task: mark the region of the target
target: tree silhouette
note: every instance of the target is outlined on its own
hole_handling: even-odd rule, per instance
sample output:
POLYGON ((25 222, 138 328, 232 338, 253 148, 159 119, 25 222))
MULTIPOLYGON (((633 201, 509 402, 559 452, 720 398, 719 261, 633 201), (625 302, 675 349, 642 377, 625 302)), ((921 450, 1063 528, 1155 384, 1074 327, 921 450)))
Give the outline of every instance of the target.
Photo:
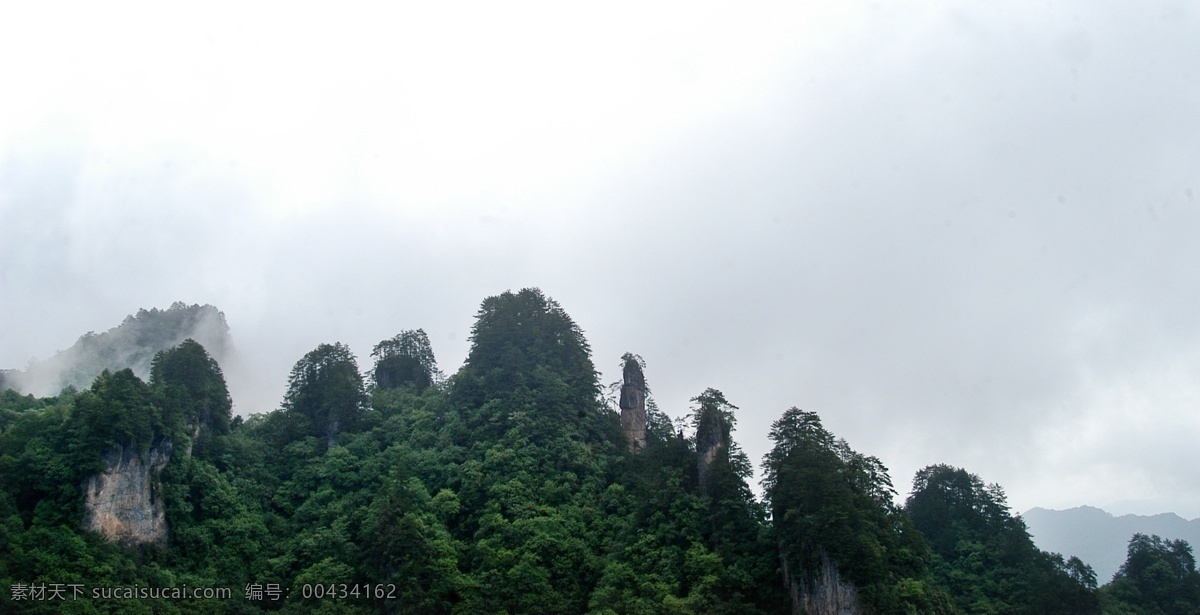
POLYGON ((326 447, 331 447, 337 439, 338 430, 353 427, 367 400, 363 380, 354 357, 348 346, 340 343, 322 344, 299 360, 291 371, 283 405, 286 414, 300 425, 300 434, 305 435, 326 436, 326 447))

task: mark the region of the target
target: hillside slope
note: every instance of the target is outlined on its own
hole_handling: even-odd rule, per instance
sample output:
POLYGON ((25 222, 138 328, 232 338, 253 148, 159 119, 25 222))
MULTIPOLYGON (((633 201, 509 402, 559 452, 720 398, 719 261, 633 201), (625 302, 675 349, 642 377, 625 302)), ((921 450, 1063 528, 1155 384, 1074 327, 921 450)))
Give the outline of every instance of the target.
POLYGON ((142 309, 127 318, 118 326, 98 334, 90 332, 80 337, 75 344, 45 360, 33 363, 24 370, 4 370, 0 389, 11 388, 20 392, 40 396, 54 395, 69 385, 81 391, 90 386, 97 376, 106 369, 113 372, 130 367, 139 378, 147 379, 151 362, 156 353, 169 349, 190 338, 196 340, 219 360, 223 359, 230 348, 229 330, 224 314, 212 305, 190 305, 177 301, 167 309, 142 309))
POLYGON ((1107 583, 1125 560, 1128 543, 1133 534, 1138 533, 1172 539, 1182 539, 1193 545, 1200 544, 1200 519, 1186 520, 1170 512, 1151 516, 1128 515, 1116 516, 1090 505, 1065 510, 1032 509, 1023 515, 1029 530, 1039 548, 1048 551, 1076 556, 1093 567, 1100 582, 1107 583))

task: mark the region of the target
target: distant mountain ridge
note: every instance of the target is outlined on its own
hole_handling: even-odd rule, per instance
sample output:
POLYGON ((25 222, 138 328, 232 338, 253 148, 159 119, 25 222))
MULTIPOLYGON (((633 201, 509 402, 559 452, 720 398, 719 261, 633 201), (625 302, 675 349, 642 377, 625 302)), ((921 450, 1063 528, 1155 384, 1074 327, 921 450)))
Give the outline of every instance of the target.
POLYGON ((86 389, 104 369, 116 371, 130 367, 142 380, 148 377, 152 360, 158 352, 172 348, 188 338, 196 340, 215 358, 222 359, 231 347, 229 329, 223 313, 214 306, 175 302, 167 309, 140 309, 136 314, 128 316, 120 325, 100 334, 90 332, 80 337, 75 344, 43 361, 33 363, 24 370, 3 370, 0 374, 0 390, 11 388, 26 394, 41 396, 54 395, 67 386, 86 389))
POLYGON ((1200 546, 1200 519, 1186 520, 1173 513, 1164 513, 1150 516, 1132 515, 1115 516, 1099 508, 1087 506, 1063 510, 1034 508, 1022 515, 1037 546, 1043 550, 1060 553, 1067 557, 1074 555, 1093 567, 1100 584, 1107 583, 1125 561, 1127 545, 1135 532, 1173 540, 1183 539, 1195 548, 1200 546))

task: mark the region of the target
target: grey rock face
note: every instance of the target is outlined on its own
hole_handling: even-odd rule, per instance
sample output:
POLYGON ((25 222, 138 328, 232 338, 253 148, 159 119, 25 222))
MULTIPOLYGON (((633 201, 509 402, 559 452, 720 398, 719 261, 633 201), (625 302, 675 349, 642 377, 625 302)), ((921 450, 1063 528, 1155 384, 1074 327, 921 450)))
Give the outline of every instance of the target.
POLYGON ((646 389, 644 375, 638 362, 633 357, 625 360, 623 371, 623 384, 620 397, 619 406, 621 410, 621 425, 631 451, 635 452, 645 448, 646 444, 646 389))
POLYGON ((859 603, 856 588, 849 582, 841 579, 839 573, 826 554, 822 551, 820 557, 819 570, 806 581, 796 579, 789 568, 786 557, 781 557, 782 569, 786 586, 792 603, 792 613, 799 615, 803 614, 816 615, 860 615, 864 612, 859 603))
POLYGON ((729 428, 716 409, 704 409, 701 413, 696 435, 697 463, 698 476, 702 495, 707 495, 706 477, 710 466, 722 449, 727 447, 727 443, 729 428))
POLYGON ((85 506, 84 530, 100 532, 109 539, 130 546, 149 543, 166 545, 167 529, 161 492, 155 488, 154 482, 169 460, 174 446, 170 439, 165 439, 142 456, 132 447, 115 448, 104 456, 106 470, 91 477, 84 482, 85 506))

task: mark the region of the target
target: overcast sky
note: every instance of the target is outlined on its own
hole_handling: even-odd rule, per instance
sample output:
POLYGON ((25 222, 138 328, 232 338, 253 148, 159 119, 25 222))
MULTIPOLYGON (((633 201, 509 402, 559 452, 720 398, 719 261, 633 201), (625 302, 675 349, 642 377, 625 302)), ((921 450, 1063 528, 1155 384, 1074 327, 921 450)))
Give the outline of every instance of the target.
POLYGON ((276 408, 294 361, 321 342, 348 342, 366 371, 371 345, 404 329, 425 328, 444 372, 461 366, 478 303, 490 295, 534 285, 558 301, 586 332, 605 383, 618 379, 621 353, 641 353, 657 404, 673 417, 688 413, 691 398, 713 386, 739 407, 736 437, 756 463, 769 450, 768 427, 791 405, 815 412, 856 450, 882 458, 902 495, 919 467, 938 462, 958 465, 1006 488, 1013 511, 1094 504, 1116 512, 1200 514, 1200 194, 1200 16, 1190 3, 1077 2, 855 3, 492 3, 305 11, 206 1, 188 12, 164 4, 19 4, 0 11, 0 367, 17 367, 70 346, 83 332, 106 330, 140 308, 210 302, 225 312, 239 355, 225 367, 238 414, 276 408))

